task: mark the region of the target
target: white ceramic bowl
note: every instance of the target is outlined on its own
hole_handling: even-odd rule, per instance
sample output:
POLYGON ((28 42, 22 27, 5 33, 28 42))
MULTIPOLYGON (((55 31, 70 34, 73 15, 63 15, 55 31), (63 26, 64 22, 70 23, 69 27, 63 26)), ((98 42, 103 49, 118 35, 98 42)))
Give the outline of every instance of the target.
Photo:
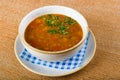
POLYGON ((88 25, 86 19, 81 15, 83 14, 81 14, 75 10, 67 7, 62 6, 58 6, 54 5, 55 6, 47 6, 36 9, 26 15, 22 20, 19 26, 19 35, 20 39, 22 42, 22 43, 24 46, 28 51, 29 52, 34 55, 38 57, 43 60, 50 61, 57 61, 64 60, 66 58, 70 57, 76 53, 76 51, 82 47, 84 43, 88 33, 88 25), (24 34, 25 30, 30 23, 36 18, 40 16, 44 15, 47 14, 62 14, 70 17, 76 20, 81 26, 83 33, 83 37, 81 41, 72 47, 68 49, 59 51, 45 51, 37 49, 31 46, 25 41, 24 34))

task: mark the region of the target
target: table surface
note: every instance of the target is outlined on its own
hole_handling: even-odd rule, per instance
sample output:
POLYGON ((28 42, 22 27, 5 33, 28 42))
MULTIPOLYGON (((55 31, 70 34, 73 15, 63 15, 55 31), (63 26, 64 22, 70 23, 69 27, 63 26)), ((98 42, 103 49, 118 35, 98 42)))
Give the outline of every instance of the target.
POLYGON ((62 80, 120 80, 120 0, 0 0, 0 80, 35 80, 62 80), (92 60, 86 67, 79 71, 73 74, 67 76, 61 77, 54 77, 56 78, 47 77, 35 74, 27 70, 20 64, 15 56, 14 50, 13 48, 15 39, 18 33, 18 27, 20 22, 25 15, 29 12, 35 9, 47 5, 61 5, 70 7, 75 9, 82 13, 86 18, 88 22, 89 26, 94 33, 96 38, 97 44, 96 54, 92 60))

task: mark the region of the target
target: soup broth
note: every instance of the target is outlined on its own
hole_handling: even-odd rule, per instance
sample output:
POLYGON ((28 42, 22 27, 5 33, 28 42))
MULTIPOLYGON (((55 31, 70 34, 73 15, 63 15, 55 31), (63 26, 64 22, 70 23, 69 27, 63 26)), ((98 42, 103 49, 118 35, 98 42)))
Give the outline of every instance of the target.
POLYGON ((82 39, 83 35, 83 33, 81 27, 76 20, 73 19, 67 16, 59 14, 46 14, 48 15, 44 15, 37 18, 32 21, 27 27, 25 31, 25 39, 28 44, 29 44, 33 47, 41 50, 50 51, 58 51, 67 49, 74 46, 75 45, 82 39))

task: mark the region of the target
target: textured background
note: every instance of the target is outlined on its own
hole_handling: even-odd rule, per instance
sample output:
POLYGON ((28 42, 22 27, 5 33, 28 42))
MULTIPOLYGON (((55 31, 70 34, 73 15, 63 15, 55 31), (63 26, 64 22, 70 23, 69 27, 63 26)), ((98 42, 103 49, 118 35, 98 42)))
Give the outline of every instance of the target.
POLYGON ((35 80, 83 80, 120 80, 120 0, 0 0, 0 80, 35 80), (94 57, 90 63, 86 67, 79 71, 73 74, 63 77, 52 78, 38 75, 31 72, 25 69, 18 61, 15 56, 13 48, 15 39, 18 33, 18 27, 20 22, 25 15, 32 10, 46 5, 62 5, 70 7, 75 9, 79 11, 85 16, 88 21, 89 26, 94 33, 96 38, 97 44, 97 48, 96 53, 94 57))

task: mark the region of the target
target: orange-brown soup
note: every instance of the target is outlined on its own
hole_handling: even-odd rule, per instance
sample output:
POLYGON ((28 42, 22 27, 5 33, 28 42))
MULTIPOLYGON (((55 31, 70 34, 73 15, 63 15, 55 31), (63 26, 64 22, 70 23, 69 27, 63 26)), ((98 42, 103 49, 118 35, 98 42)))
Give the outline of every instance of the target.
POLYGON ((83 35, 83 33, 81 27, 76 20, 73 19, 64 15, 58 14, 46 14, 48 15, 44 15, 37 18, 31 22, 28 26, 25 31, 25 38, 26 42, 35 48, 42 50, 49 51, 58 51, 67 49, 74 46, 76 44, 82 39, 83 35))

